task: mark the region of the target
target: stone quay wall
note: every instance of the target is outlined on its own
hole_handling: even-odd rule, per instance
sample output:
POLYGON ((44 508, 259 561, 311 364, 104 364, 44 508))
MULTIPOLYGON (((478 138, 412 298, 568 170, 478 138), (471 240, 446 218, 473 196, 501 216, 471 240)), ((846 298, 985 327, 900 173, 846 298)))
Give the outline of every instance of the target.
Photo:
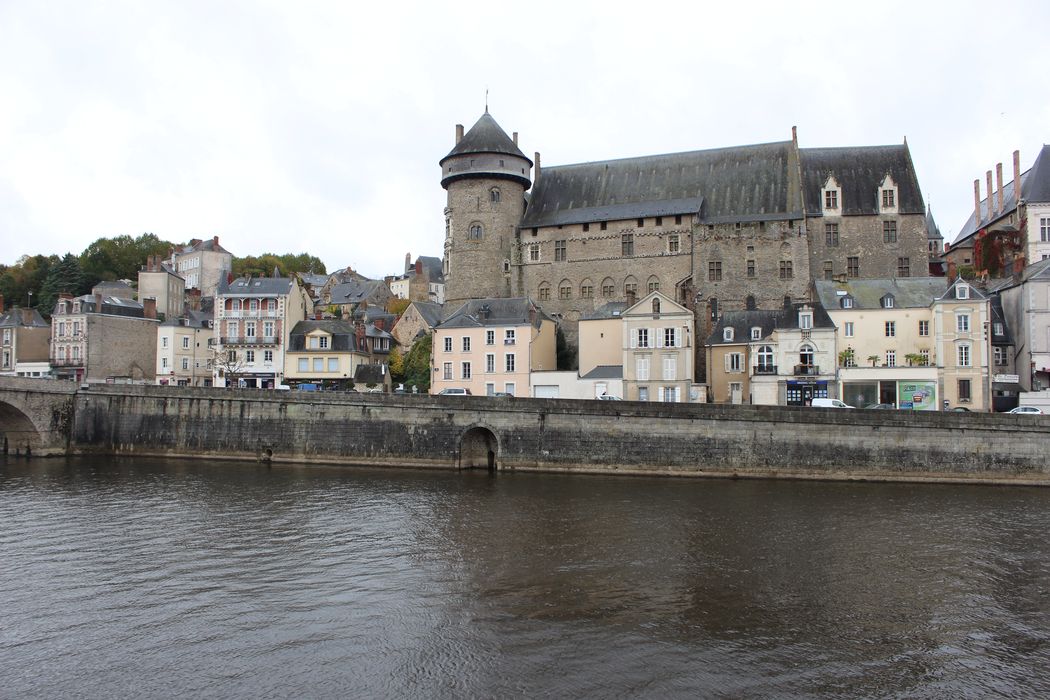
POLYGON ((953 413, 924 413, 757 406, 698 405, 503 398, 277 392, 193 388, 95 385, 76 394, 71 446, 72 452, 252 459, 324 464, 453 468, 492 466, 499 470, 590 472, 652 475, 991 482, 1050 485, 1050 465, 1045 448, 1050 432, 1050 417, 953 413))

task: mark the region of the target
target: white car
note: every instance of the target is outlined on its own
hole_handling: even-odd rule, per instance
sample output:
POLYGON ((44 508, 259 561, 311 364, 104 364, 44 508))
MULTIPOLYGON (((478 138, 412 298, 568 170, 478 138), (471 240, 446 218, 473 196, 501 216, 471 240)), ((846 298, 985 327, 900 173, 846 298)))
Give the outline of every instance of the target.
POLYGON ((440 395, 445 395, 443 396, 455 395, 462 396, 471 395, 470 389, 460 388, 446 388, 437 393, 440 395))
POLYGON ((1020 406, 1009 411, 1008 413, 1013 414, 1039 415, 1043 415, 1043 411, 1039 408, 1034 406, 1020 406))

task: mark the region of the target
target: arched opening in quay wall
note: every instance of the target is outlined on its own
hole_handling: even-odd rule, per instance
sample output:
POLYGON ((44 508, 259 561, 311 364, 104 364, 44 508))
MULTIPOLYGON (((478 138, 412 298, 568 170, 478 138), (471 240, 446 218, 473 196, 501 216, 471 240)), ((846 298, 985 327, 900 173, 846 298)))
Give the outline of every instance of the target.
POLYGON ((491 429, 480 426, 475 426, 464 433, 460 441, 459 460, 459 468, 464 469, 487 469, 491 471, 498 469, 499 442, 496 436, 491 429))
POLYGON ((18 455, 29 456, 39 451, 43 444, 43 440, 41 435, 27 415, 11 404, 0 401, 0 453, 7 455, 18 455))

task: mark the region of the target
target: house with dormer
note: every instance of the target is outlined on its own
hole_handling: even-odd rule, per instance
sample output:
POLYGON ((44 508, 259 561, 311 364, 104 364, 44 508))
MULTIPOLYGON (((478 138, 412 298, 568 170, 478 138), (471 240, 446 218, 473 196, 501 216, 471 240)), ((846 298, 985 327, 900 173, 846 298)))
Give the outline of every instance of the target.
POLYGON ((932 304, 934 349, 939 375, 939 390, 943 406, 967 408, 972 411, 987 411, 991 409, 990 394, 991 386, 990 361, 991 345, 989 336, 991 320, 989 296, 965 280, 957 279, 932 304))
MULTIPOLYGON (((372 324, 336 319, 301 320, 291 329, 284 370, 286 383, 293 387, 307 384, 319 389, 346 390, 354 388, 361 366, 382 365, 385 369, 393 341, 391 335, 372 324)), ((382 368, 376 376, 387 377, 385 384, 389 384, 389 372, 382 368)))
POLYGON ((624 399, 629 400, 674 403, 690 402, 698 399, 699 395, 694 386, 694 317, 692 311, 659 291, 653 291, 622 312, 623 365, 624 399))

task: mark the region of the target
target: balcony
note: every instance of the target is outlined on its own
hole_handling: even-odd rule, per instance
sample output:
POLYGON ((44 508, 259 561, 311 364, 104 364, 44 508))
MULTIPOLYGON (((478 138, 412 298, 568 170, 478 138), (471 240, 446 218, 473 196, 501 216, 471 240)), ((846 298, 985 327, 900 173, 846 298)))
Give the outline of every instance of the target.
POLYGON ((222 318, 241 318, 254 319, 258 318, 267 319, 275 319, 280 317, 279 311, 258 310, 254 311, 245 309, 239 310, 224 310, 220 313, 222 318))
POLYGON ((777 375, 777 366, 773 365, 761 364, 754 367, 754 375, 777 375))
POLYGON ((240 337, 231 337, 221 338, 220 342, 225 345, 274 345, 279 344, 279 338, 274 336, 242 336, 240 337))
POLYGON ((504 345, 515 345, 515 338, 505 338, 504 341, 504 345))
POLYGON ((794 376, 818 376, 820 373, 820 367, 813 365, 796 365, 793 372, 794 376))
POLYGON ((84 362, 80 359, 71 359, 61 358, 59 359, 51 359, 49 364, 53 367, 80 367, 84 366, 84 362))

